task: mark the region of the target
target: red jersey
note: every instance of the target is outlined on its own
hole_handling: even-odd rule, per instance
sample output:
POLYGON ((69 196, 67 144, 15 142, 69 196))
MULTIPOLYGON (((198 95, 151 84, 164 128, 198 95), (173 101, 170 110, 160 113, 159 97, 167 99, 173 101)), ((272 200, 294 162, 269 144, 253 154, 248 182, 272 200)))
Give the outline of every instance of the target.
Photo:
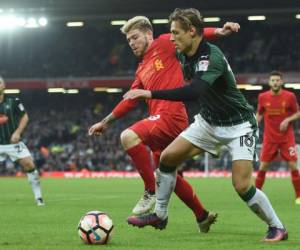
POLYGON ((290 140, 294 140, 294 135, 293 124, 289 123, 288 129, 283 133, 279 131, 280 124, 284 119, 292 115, 297 112, 299 108, 295 93, 282 89, 278 95, 274 95, 271 91, 272 90, 259 94, 258 101, 258 114, 263 115, 264 119, 264 136, 263 141, 269 143, 279 143, 286 142, 290 140))
MULTIPOLYGON (((138 88, 152 91, 155 90, 161 90, 172 89, 182 87, 184 81, 180 63, 179 62, 176 57, 176 50, 174 45, 170 40, 170 34, 163 34, 154 40, 143 56, 143 60, 139 63, 131 89, 136 89, 138 88)), ((163 113, 167 113, 187 119, 187 115, 185 107, 182 102, 176 102, 165 100, 150 99, 146 100, 150 116, 151 115, 155 115, 163 113)), ((114 117, 120 117, 137 105, 137 101, 133 100, 123 100, 117 105, 113 111, 114 117)), ((210 38, 214 38, 214 28, 206 28, 204 31, 204 36, 210 38)))

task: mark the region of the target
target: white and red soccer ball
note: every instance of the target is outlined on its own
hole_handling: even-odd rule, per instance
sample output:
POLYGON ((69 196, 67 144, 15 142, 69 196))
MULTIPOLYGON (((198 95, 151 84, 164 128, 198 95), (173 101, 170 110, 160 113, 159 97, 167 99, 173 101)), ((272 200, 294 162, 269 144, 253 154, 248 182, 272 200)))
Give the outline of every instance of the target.
POLYGON ((87 244, 96 244, 103 245, 108 243, 112 235, 114 226, 113 227, 113 222, 109 216, 104 212, 98 211, 90 211, 85 214, 80 220, 78 226, 78 233, 83 242, 87 244))

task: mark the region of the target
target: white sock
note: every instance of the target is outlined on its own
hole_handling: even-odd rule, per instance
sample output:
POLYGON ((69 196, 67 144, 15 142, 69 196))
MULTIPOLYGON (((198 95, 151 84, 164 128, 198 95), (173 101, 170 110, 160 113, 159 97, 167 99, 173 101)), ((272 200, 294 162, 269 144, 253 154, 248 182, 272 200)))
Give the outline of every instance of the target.
POLYGON ((167 172, 161 172, 158 168, 156 171, 156 199, 155 212, 159 218, 164 219, 168 216, 168 204, 172 193, 175 187, 176 183, 176 179, 177 171, 165 173, 167 172))
POLYGON ((247 204, 254 213, 263 220, 271 227, 284 228, 283 224, 281 222, 275 212, 269 200, 265 194, 260 190, 256 188, 256 192, 254 196, 247 202, 247 204))
POLYGON ((42 198, 40 183, 40 180, 39 175, 37 170, 36 169, 32 172, 27 173, 28 180, 32 188, 32 189, 35 199, 42 198))

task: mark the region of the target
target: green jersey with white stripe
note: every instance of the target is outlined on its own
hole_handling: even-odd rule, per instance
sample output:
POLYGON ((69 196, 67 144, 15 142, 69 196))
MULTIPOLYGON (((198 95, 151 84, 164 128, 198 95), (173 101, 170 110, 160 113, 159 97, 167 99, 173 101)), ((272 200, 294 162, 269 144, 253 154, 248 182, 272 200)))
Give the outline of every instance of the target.
MULTIPOLYGON (((256 127, 256 122, 253 109, 251 105, 250 106, 242 94, 237 88, 235 78, 229 64, 221 50, 216 46, 205 41, 201 41, 197 51, 191 58, 181 53, 177 54, 181 63, 184 75, 186 80, 198 79, 207 82, 210 87, 203 93, 199 99, 199 112, 204 119, 210 124, 216 126, 231 126, 248 121, 256 127)), ((202 84, 200 80, 198 84, 202 84)))
POLYGON ((14 98, 5 96, 3 100, 0 104, 0 144, 2 145, 7 144, 11 144, 10 140, 11 136, 18 127, 19 125, 20 120, 26 112, 24 107, 23 105, 18 98, 14 98))

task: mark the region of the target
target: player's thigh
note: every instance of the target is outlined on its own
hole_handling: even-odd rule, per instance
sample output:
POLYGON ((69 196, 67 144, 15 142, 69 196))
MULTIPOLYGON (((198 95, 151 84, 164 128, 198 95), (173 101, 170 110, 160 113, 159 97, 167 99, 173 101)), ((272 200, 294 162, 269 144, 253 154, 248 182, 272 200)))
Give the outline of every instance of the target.
POLYGON ((262 146, 260 156, 260 161, 263 162, 269 162, 267 163, 274 161, 278 153, 279 149, 279 144, 277 143, 263 143, 262 146))
POLYGON ((284 159, 285 161, 292 162, 292 161, 296 162, 298 158, 297 155, 297 149, 296 145, 294 141, 288 141, 290 142, 280 144, 280 154, 283 160, 284 159))
POLYGON ((122 132, 120 136, 122 145, 125 150, 127 150, 137 145, 142 141, 138 134, 133 130, 130 127, 122 132))
POLYGON ((193 157, 194 156, 204 152, 203 149, 199 148, 194 145, 188 140, 182 136, 178 136, 161 154, 161 156, 160 161, 165 164, 171 166, 177 166, 183 162, 184 161, 193 157))
POLYGON ((161 118, 158 114, 158 116, 152 116, 139 121, 134 124, 127 129, 133 131, 144 144, 149 145, 153 144, 154 143, 158 143, 159 136, 158 129, 161 125, 161 118))

